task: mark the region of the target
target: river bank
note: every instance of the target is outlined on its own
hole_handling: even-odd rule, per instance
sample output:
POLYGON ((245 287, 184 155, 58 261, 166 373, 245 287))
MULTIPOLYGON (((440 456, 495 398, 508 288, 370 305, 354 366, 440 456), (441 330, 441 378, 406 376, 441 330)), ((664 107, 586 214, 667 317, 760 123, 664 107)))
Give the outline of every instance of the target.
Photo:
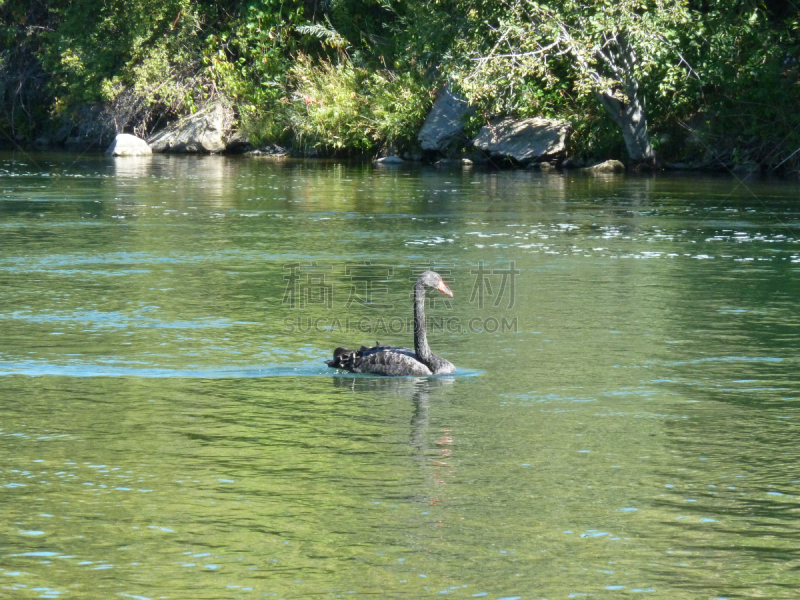
MULTIPOLYGON (((432 164, 442 168, 469 168, 477 165, 503 169, 525 168, 546 171, 584 170, 599 173, 619 173, 642 170, 642 164, 626 164, 615 156, 577 155, 575 149, 585 147, 574 138, 582 129, 562 119, 530 118, 526 119, 498 118, 479 129, 476 135, 470 136, 470 121, 475 111, 467 102, 444 89, 433 103, 413 140, 407 140, 399 147, 387 148, 377 154, 353 149, 251 143, 232 107, 223 103, 215 103, 175 121, 144 139, 128 133, 115 133, 109 118, 112 111, 107 108, 79 111, 81 118, 76 121, 64 121, 59 129, 52 134, 44 134, 29 145, 5 144, 6 149, 85 152, 102 151, 115 156, 140 156, 155 153, 178 154, 225 154, 277 159, 288 158, 343 158, 386 165, 413 163, 432 164)), ((773 162, 759 162, 740 152, 718 151, 704 145, 698 132, 688 128, 682 146, 653 165, 646 165, 646 171, 688 171, 742 175, 762 175, 797 176, 798 171, 773 162)))
POLYGON ((553 168, 586 167, 614 159, 630 170, 669 168, 793 174, 800 170, 800 69, 796 10, 776 3, 600 2, 531 3, 526 0, 403 2, 272 0, 230 5, 204 0, 88 0, 79 4, 10 0, 0 6, 0 140, 6 147, 106 149, 118 133, 137 135, 155 152, 220 153, 248 152, 369 159, 396 157, 416 161, 487 161, 500 166, 553 168))

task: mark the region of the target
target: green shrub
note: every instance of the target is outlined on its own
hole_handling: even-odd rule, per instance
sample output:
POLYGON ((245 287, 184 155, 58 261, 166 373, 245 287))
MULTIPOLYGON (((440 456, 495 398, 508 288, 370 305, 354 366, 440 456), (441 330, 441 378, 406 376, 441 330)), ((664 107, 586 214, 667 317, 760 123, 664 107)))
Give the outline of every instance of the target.
POLYGON ((412 73, 397 75, 387 70, 372 72, 355 66, 348 59, 336 64, 326 60, 315 62, 301 54, 289 72, 291 86, 293 90, 288 111, 288 122, 299 146, 337 151, 351 148, 363 152, 406 147, 410 145, 430 106, 431 99, 420 79, 412 73))
POLYGON ((257 147, 268 145, 282 145, 287 143, 290 139, 288 110, 285 101, 278 100, 259 107, 248 104, 239 104, 239 121, 241 130, 252 144, 257 147))

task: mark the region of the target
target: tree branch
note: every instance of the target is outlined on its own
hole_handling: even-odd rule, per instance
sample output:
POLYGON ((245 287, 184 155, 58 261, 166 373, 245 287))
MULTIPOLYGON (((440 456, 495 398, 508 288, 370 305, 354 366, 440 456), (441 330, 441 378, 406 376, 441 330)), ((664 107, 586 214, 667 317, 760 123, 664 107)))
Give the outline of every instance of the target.
POLYGON ((487 62, 490 60, 504 58, 515 58, 538 55, 545 53, 559 45, 559 41, 557 41, 549 45, 534 51, 516 53, 498 54, 492 54, 475 58, 471 58, 470 60, 487 62))

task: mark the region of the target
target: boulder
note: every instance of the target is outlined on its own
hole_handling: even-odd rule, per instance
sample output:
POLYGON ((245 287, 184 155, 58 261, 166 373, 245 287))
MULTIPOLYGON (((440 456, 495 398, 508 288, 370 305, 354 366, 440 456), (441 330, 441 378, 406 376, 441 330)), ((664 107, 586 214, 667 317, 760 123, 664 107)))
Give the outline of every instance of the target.
POLYGON ((495 158, 509 158, 519 162, 541 161, 546 158, 556 158, 566 153, 566 141, 570 128, 567 122, 537 117, 519 120, 507 118, 482 128, 473 142, 475 147, 495 158))
POLYGON ((276 145, 272 145, 250 150, 244 153, 248 156, 260 156, 287 158, 291 153, 284 147, 276 145))
POLYGON ((405 162, 402 158, 394 155, 382 157, 375 160, 374 163, 377 164, 390 165, 401 164, 405 162))
POLYGON ((434 164, 435 167, 440 168, 458 167, 461 168, 466 167, 470 167, 473 165, 473 161, 467 158, 444 158, 437 160, 434 164))
POLYGON ((165 130, 155 135, 149 142, 150 148, 155 152, 188 153, 218 153, 224 151, 227 147, 226 138, 230 131, 234 120, 233 110, 222 103, 215 103, 196 113, 180 120, 165 130))
POLYGON ((620 173, 625 172, 625 165, 621 162, 617 160, 608 160, 583 169, 584 171, 588 171, 596 173, 620 173))
POLYGON ((423 150, 443 150, 453 141, 461 138, 463 130, 463 119, 471 110, 466 101, 452 93, 447 86, 434 103, 417 137, 423 150))
POLYGON ((146 141, 134 135, 122 133, 117 135, 111 144, 107 149, 105 153, 114 156, 143 156, 152 155, 152 151, 146 141))

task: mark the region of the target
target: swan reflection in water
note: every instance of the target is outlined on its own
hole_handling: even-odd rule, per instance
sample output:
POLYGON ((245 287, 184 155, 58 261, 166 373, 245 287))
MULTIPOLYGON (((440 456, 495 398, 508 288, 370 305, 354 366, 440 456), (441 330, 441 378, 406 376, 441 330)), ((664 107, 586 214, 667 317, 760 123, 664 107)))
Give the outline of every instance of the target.
POLYGON ((454 385, 459 378, 443 377, 410 377, 398 378, 358 377, 347 376, 331 378, 335 388, 346 388, 358 393, 369 392, 377 392, 389 394, 400 400, 410 398, 415 409, 411 419, 411 437, 412 445, 422 451, 425 451, 424 435, 429 425, 429 418, 428 414, 431 396, 439 394, 454 385))
MULTIPOLYGON (((459 378, 445 377, 392 378, 376 377, 332 377, 333 387, 350 389, 354 392, 372 395, 376 393, 392 397, 392 401, 404 401, 409 398, 413 404, 413 411, 410 421, 410 444, 414 451, 414 457, 419 466, 435 486, 445 485, 445 479, 451 477, 454 469, 451 460, 453 433, 451 429, 443 428, 436 442, 430 443, 430 419, 429 412, 431 399, 446 400, 448 389, 455 385, 459 378)), ((445 499, 438 495, 425 494, 413 496, 415 500, 434 505, 441 503, 445 499)))

